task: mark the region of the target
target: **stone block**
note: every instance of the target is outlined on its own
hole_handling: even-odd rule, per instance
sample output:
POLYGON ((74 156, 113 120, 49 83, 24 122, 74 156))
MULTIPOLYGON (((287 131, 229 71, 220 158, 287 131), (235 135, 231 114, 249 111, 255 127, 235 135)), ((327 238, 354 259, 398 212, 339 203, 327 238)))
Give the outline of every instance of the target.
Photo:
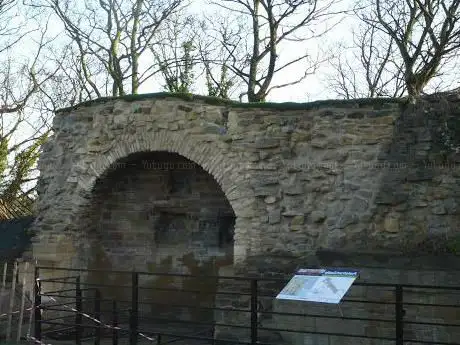
POLYGON ((384 224, 384 230, 387 232, 392 233, 396 233, 400 231, 400 214, 398 213, 390 213, 385 217, 384 224))
POLYGON ((293 196, 297 195, 301 195, 304 193, 304 189, 302 184, 298 184, 296 185, 292 185, 283 187, 283 190, 286 195, 290 195, 293 196))
POLYGON ((322 223, 326 218, 326 216, 324 212, 319 210, 317 211, 313 211, 310 215, 311 218, 314 223, 322 223))
POLYGON ((275 148, 279 146, 279 139, 275 138, 257 138, 255 142, 255 147, 258 149, 266 149, 275 148))
POLYGON ((277 209, 271 211, 269 211, 268 218, 269 224, 277 224, 281 222, 281 210, 277 209))
POLYGON ((303 225, 305 221, 305 219, 303 215, 297 215, 299 216, 294 216, 291 221, 291 226, 296 226, 303 225))
POLYGON ((336 224, 336 227, 339 229, 343 229, 350 225, 357 224, 359 221, 359 216, 353 213, 344 212, 339 218, 336 224))
POLYGON ((265 203, 268 204, 273 204, 277 201, 277 197, 273 196, 267 196, 264 200, 265 203))

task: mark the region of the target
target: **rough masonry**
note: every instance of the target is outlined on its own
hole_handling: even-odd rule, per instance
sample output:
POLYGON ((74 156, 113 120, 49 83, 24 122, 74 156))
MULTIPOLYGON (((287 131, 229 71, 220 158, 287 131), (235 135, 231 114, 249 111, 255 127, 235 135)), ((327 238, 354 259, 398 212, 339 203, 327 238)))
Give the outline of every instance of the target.
MULTIPOLYGON (((426 243, 455 236, 460 212, 457 156, 439 144, 427 119, 412 115, 401 121, 401 104, 397 100, 337 101, 307 104, 280 104, 246 108, 241 105, 215 105, 203 98, 188 100, 166 95, 154 96, 144 95, 133 100, 115 99, 85 104, 58 112, 54 120, 52 140, 45 145, 39 162, 40 178, 38 186, 37 219, 35 227, 39 232, 34 249, 35 256, 41 261, 71 266, 89 264, 79 261, 92 258, 88 236, 95 229, 100 236, 131 237, 131 245, 146 247, 140 228, 149 223, 153 230, 159 204, 168 192, 157 191, 167 185, 158 175, 170 171, 186 172, 199 169, 217 194, 221 193, 222 213, 234 214, 233 257, 235 262, 242 262, 249 256, 287 254, 291 256, 301 256, 319 249, 368 252, 409 252, 426 243), (116 231, 106 221, 113 218, 106 209, 118 192, 111 186, 103 208, 96 199, 101 195, 100 186, 107 183, 110 172, 119 176, 110 180, 121 188, 132 190, 121 199, 132 208, 120 205, 111 207, 120 219, 127 215, 116 231), (173 169, 155 169, 155 165, 174 159, 183 159, 173 169), (128 195, 145 194, 130 202, 128 195), (137 182, 122 181, 137 176, 137 182), (143 158, 135 155, 145 153, 143 158)), ((193 204, 206 203, 211 196, 203 197, 195 193, 193 204)))
MULTIPOLYGON (((460 109, 456 100, 448 102, 427 101, 415 108, 407 108, 400 100, 390 99, 316 102, 304 104, 242 104, 189 95, 155 94, 96 100, 59 111, 54 118, 52 139, 44 146, 39 162, 40 177, 38 187, 33 254, 40 264, 48 266, 220 275, 235 274, 235 267, 246 267, 245 273, 289 273, 299 263, 312 265, 312 256, 324 264, 346 264, 342 257, 322 259, 321 253, 358 253, 365 256, 360 263, 369 263, 367 257, 457 253, 460 247, 457 229, 460 219, 460 162, 458 133, 460 109)), ((367 278, 386 282, 427 283, 423 275, 368 271, 367 278)), ((179 282, 156 280, 156 284, 170 286, 179 282)), ((115 284, 127 279, 105 277, 115 284)), ((447 274, 439 279, 451 282, 452 276, 447 274)), ((89 278, 96 281, 102 278, 96 274, 89 278)), ((152 284, 149 279, 140 284, 152 284)))

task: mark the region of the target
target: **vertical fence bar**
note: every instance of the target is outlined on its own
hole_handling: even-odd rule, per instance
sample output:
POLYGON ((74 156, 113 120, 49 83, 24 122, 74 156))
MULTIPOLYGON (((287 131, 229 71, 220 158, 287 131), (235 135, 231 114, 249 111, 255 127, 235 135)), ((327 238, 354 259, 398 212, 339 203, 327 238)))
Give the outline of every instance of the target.
MULTIPOLYGON (((1 298, 3 299, 4 295, 5 295, 6 285, 7 272, 8 264, 6 261, 3 266, 2 284, 1 288, 0 293, 1 298)), ((0 303, 0 314, 4 313, 3 312, 2 305, 4 304, 0 303)))
POLYGON ((28 262, 26 262, 24 267, 23 265, 22 283, 21 304, 19 311, 20 311, 20 315, 19 317, 17 335, 16 341, 18 344, 20 340, 22 335, 22 329, 24 318, 25 301, 26 285, 26 278, 28 267, 28 262))
POLYGON ((41 341, 42 337, 41 336, 41 309, 42 311, 41 304, 41 283, 39 279, 39 267, 35 265, 34 276, 34 305, 33 303, 34 311, 34 337, 39 341, 41 341))
POLYGON ((118 323, 118 316, 117 303, 114 299, 112 307, 112 324, 113 328, 112 333, 112 344, 114 345, 118 345, 118 329, 117 331, 118 323))
POLYGON ((396 326, 396 345, 403 345, 404 339, 404 326, 403 319, 404 315, 403 302, 403 288, 401 285, 397 285, 395 291, 396 295, 395 302, 396 326))
POLYGON ((98 326, 95 330, 95 337, 94 344, 96 345, 100 345, 101 337, 101 329, 102 331, 101 324, 101 294, 99 289, 96 289, 95 292, 94 309, 95 319, 99 321, 100 322, 96 325, 98 326))
POLYGON ((138 296, 139 274, 136 272, 132 272, 132 296, 131 300, 130 321, 130 345, 137 345, 138 335, 138 296))
POLYGON ((80 282, 80 276, 77 276, 76 281, 76 287, 75 291, 76 303, 75 327, 75 331, 76 331, 75 337, 76 345, 81 345, 82 335, 82 294, 80 282))
POLYGON ((258 301, 258 283, 257 279, 252 279, 251 282, 251 310, 250 308, 251 314, 251 344, 253 345, 257 344, 258 340, 258 313, 257 309, 258 301))
POLYGON ((15 300, 16 287, 18 272, 18 261, 16 260, 14 264, 12 282, 12 284, 9 297, 8 318, 6 337, 6 341, 8 342, 10 340, 11 336, 12 328, 13 316, 13 312, 15 300))

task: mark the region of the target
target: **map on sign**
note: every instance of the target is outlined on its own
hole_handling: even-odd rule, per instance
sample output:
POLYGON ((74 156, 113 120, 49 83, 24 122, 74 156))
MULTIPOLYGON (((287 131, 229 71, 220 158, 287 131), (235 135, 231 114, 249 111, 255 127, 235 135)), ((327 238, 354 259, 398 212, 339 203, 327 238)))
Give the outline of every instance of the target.
POLYGON ((300 269, 278 295, 277 299, 297 300, 314 302, 338 304, 358 276, 358 271, 337 269, 333 270, 317 269, 300 269))

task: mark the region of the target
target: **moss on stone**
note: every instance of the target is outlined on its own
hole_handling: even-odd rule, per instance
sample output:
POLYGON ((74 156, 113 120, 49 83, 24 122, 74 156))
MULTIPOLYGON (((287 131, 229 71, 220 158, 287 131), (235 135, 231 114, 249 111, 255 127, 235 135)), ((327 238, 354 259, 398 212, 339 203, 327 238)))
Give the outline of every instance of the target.
POLYGON ((447 249, 448 253, 454 254, 460 256, 460 236, 456 235, 458 236, 455 236, 447 242, 447 249))
POLYGON ((406 101, 402 98, 367 98, 347 100, 341 99, 322 100, 304 103, 292 102, 273 102, 255 103, 241 102, 214 97, 198 95, 186 93, 176 93, 160 92, 158 93, 152 93, 128 95, 119 97, 103 97, 96 99, 83 102, 73 106, 57 110, 57 113, 66 112, 82 107, 118 100, 123 100, 129 102, 151 99, 156 99, 175 98, 190 102, 197 101, 210 105, 223 106, 227 106, 231 108, 264 109, 291 110, 305 110, 316 109, 331 106, 331 107, 358 108, 364 106, 373 106, 379 109, 386 108, 391 104, 397 104, 402 105, 406 101))

